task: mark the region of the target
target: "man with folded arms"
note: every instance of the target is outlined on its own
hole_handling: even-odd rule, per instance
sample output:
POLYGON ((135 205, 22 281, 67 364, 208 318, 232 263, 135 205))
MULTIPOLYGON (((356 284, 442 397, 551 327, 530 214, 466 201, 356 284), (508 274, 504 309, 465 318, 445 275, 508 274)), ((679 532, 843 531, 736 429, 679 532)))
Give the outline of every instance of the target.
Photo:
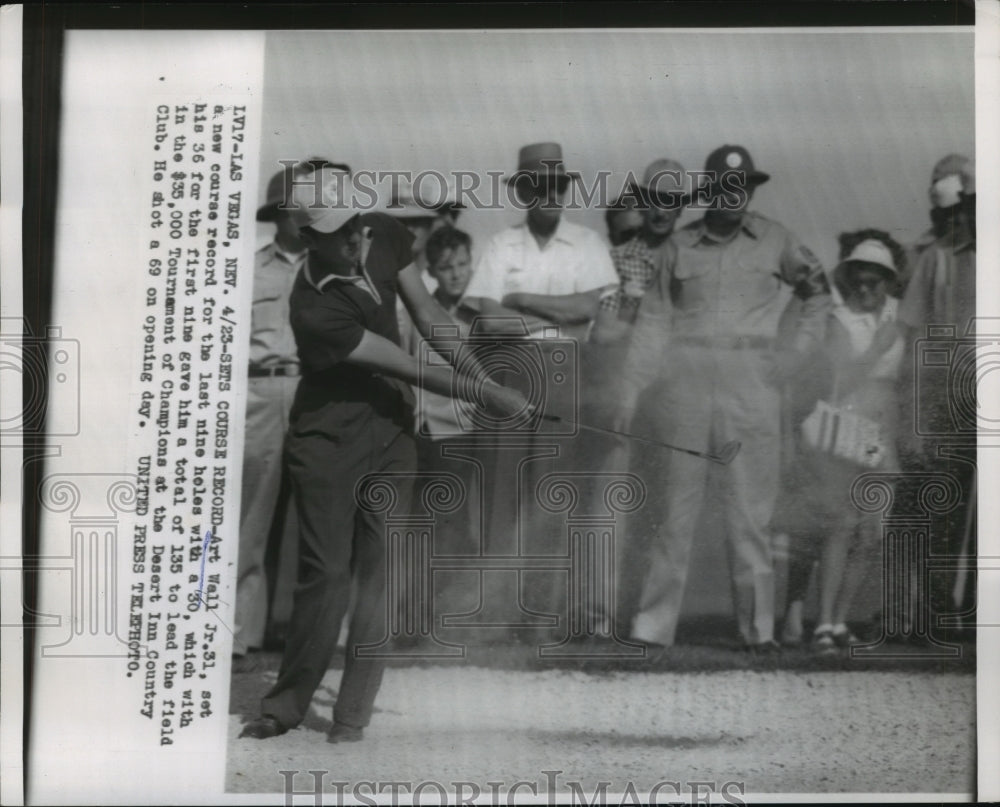
MULTIPOLYGON (((563 351, 565 345, 547 337, 568 337, 584 342, 602 293, 618 284, 607 246, 595 231, 564 219, 563 208, 571 182, 579 176, 564 167, 561 145, 552 142, 529 144, 519 150, 518 170, 507 179, 512 201, 525 211, 525 220, 496 234, 486 243, 462 304, 487 318, 480 322, 480 334, 488 329, 518 338, 518 327, 539 339, 539 349, 545 357, 563 351), (521 321, 500 320, 513 314, 521 321)), ((520 527, 525 539, 521 550, 529 554, 550 555, 563 551, 564 536, 550 534, 544 527, 545 514, 532 501, 541 473, 573 466, 566 455, 589 437, 577 435, 572 442, 537 434, 527 435, 522 457, 539 457, 525 462, 519 479, 500 463, 493 467, 492 501, 487 502, 487 547, 498 554, 511 553, 520 527), (556 447, 559 458, 543 458, 556 447), (524 503, 520 513, 516 502, 524 503)), ((526 607, 551 615, 566 612, 564 583, 557 574, 521 574, 521 595, 526 607)), ((568 381, 548 384, 540 391, 547 414, 576 420, 571 402, 575 391, 583 401, 588 395, 587 380, 567 375, 568 381)), ((531 627, 523 636, 541 640, 545 635, 531 627)), ((510 451, 494 455, 497 463, 509 462, 510 451)), ((527 377, 511 373, 511 384, 525 383, 527 377)))
POLYGON ((602 291, 618 283, 607 247, 595 231, 565 220, 562 215, 567 188, 577 175, 564 169, 561 145, 555 142, 525 145, 519 152, 518 171, 507 180, 526 215, 524 221, 500 232, 487 242, 466 293, 466 305, 479 304, 479 313, 489 316, 507 316, 511 310, 536 319, 540 332, 546 323, 559 326, 562 336, 583 336, 594 316, 602 291))

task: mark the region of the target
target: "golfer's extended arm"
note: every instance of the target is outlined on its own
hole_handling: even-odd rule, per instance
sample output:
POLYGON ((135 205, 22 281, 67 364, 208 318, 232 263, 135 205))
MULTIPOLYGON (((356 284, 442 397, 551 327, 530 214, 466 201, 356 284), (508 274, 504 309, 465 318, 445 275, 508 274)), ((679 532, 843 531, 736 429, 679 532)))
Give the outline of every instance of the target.
POLYGON ((480 318, 478 323, 479 333, 488 334, 522 336, 526 328, 529 332, 551 323, 547 321, 504 306, 489 297, 466 297, 461 301, 460 306, 480 318))
POLYGON ((451 325, 456 324, 452 318, 428 291, 415 264, 411 264, 399 272, 398 279, 400 296, 420 334, 429 341, 432 337, 432 330, 435 325, 451 325))
POLYGON ((421 368, 417 359, 403 350, 391 341, 371 331, 365 330, 360 342, 346 358, 347 362, 402 380, 412 385, 418 385, 430 391, 451 397, 455 388, 464 389, 467 385, 453 385, 454 372, 450 366, 425 366, 421 368))
POLYGON ((599 288, 583 292, 561 295, 549 295, 522 293, 514 295, 517 304, 512 306, 523 312, 536 315, 557 324, 576 324, 590 321, 593 316, 603 289, 599 288))
MULTIPOLYGON (((451 350, 446 353, 439 351, 440 347, 453 348, 455 339, 453 336, 443 340, 433 338, 433 329, 435 325, 453 325, 459 328, 458 324, 427 290, 415 264, 410 264, 399 273, 398 277, 400 296, 420 334, 427 340, 431 347, 441 355, 450 355, 457 359, 459 351, 451 350)), ((465 354, 464 370, 470 374, 485 381, 488 377, 472 356, 465 354)))

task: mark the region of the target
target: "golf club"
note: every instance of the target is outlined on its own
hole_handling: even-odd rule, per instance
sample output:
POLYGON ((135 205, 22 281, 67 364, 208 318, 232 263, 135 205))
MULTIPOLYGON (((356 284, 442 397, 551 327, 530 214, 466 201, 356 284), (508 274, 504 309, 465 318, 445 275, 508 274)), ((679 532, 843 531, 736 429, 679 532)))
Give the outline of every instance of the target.
POLYGON ((684 453, 723 465, 729 465, 741 449, 740 441, 731 441, 722 446, 718 454, 713 454, 682 447, 628 433, 566 420, 555 415, 542 415, 543 419, 553 422, 575 425, 582 429, 612 436, 618 436, 637 441, 650 445, 684 453))

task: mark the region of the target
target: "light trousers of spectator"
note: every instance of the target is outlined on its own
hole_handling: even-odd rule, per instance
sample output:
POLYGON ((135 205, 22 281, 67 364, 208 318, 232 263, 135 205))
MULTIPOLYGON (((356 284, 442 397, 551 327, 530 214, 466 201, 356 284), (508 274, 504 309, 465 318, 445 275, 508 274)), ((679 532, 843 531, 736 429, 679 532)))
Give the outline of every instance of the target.
MULTIPOLYGON (((620 373, 628 351, 628 339, 610 344, 585 343, 580 346, 582 382, 580 396, 580 419, 582 423, 602 428, 612 428, 620 402, 620 373)), ((607 621, 613 614, 618 635, 625 638, 628 634, 630 620, 641 583, 644 560, 637 552, 639 544, 631 540, 624 517, 618 516, 620 526, 616 529, 614 546, 615 574, 615 602, 605 601, 601 597, 587 598, 588 618, 605 631, 611 627, 607 621)), ((606 474, 623 474, 629 470, 629 448, 636 448, 624 439, 581 431, 574 439, 571 463, 576 472, 592 472, 603 481, 606 474)), ((584 478, 579 480, 588 512, 599 513, 606 511, 604 502, 605 484, 589 485, 584 478)))
POLYGON ((241 503, 241 511, 233 654, 244 654, 251 648, 261 648, 264 639, 269 605, 266 560, 268 541, 281 487, 283 467, 283 449, 289 414, 298 380, 294 377, 261 377, 248 379, 241 503))
POLYGON ((668 645, 674 642, 698 521, 704 505, 722 509, 726 526, 734 601, 739 631, 746 644, 772 640, 774 624, 774 579, 769 526, 779 486, 779 393, 765 381, 768 351, 714 348, 676 345, 671 348, 662 416, 654 421, 658 440, 700 450, 717 450, 731 439, 741 441, 742 449, 729 466, 713 466, 707 461, 674 451, 666 460, 666 473, 659 479, 645 479, 652 499, 663 507, 654 521, 645 580, 632 633, 634 639, 668 645), (705 494, 712 469, 720 474, 721 502, 705 502, 705 494))

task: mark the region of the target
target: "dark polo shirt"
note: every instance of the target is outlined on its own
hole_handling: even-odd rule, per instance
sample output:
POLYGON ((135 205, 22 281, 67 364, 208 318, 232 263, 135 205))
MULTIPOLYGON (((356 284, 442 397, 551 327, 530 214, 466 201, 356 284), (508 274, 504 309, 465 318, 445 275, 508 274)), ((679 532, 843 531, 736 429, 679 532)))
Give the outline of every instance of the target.
POLYGON ((363 274, 350 277, 330 275, 318 277, 308 258, 295 281, 290 298, 290 318, 301 364, 302 376, 291 412, 291 434, 298 437, 319 433, 338 442, 348 441, 375 425, 373 419, 393 424, 399 429, 409 429, 412 421, 412 394, 406 384, 348 363, 344 360, 359 344, 365 329, 400 344, 396 310, 398 273, 412 261, 412 234, 393 217, 380 213, 368 213, 361 216, 363 226, 370 229, 370 243, 363 274))

